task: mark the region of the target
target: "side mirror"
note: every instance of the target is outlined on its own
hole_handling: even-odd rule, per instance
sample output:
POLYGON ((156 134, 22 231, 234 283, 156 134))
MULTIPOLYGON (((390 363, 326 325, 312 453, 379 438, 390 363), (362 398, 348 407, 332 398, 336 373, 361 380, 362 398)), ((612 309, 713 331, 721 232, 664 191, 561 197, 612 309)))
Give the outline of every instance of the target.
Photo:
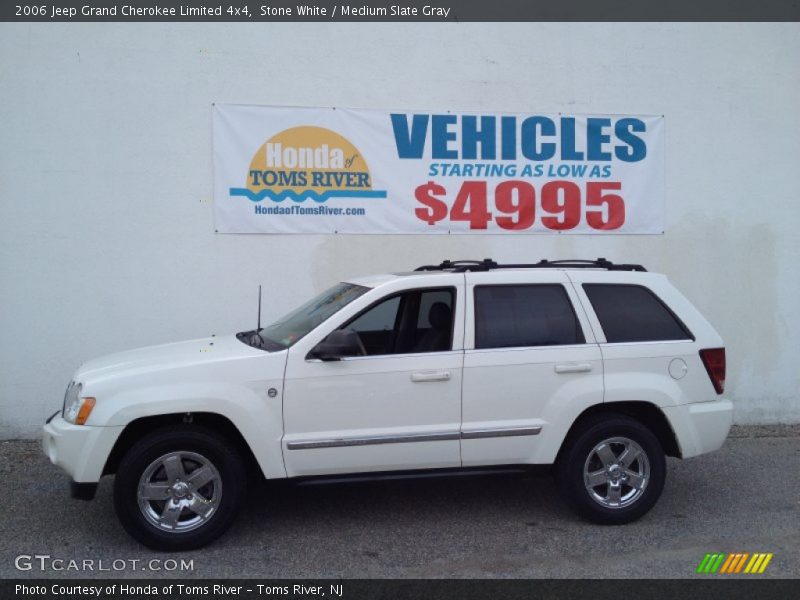
POLYGON ((344 357, 357 356, 365 355, 363 346, 357 333, 351 329, 345 329, 332 331, 328 336, 310 351, 307 358, 314 358, 326 361, 337 361, 344 357))

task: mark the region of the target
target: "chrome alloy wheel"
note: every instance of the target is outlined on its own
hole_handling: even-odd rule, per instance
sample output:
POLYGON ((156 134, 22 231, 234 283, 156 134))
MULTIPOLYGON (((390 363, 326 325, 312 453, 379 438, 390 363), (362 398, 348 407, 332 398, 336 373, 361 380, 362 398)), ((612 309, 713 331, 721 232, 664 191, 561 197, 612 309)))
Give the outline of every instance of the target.
POLYGON ((222 491, 222 482, 218 470, 206 457, 193 452, 176 451, 166 454, 153 461, 144 471, 139 481, 137 492, 137 499, 140 510, 148 522, 162 530, 170 532, 185 532, 193 530, 205 524, 215 513, 219 507, 222 491))
POLYGON ((650 478, 650 465, 647 455, 639 444, 626 437, 613 437, 600 442, 591 450, 584 464, 583 477, 586 490, 594 501, 607 508, 616 509, 631 505, 643 495, 650 478))

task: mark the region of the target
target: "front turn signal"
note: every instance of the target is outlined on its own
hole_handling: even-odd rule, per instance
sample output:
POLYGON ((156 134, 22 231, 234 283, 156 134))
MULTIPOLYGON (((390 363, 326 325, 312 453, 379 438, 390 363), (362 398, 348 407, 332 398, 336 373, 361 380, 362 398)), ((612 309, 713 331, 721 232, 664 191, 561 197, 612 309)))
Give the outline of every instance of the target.
POLYGON ((84 425, 88 419, 95 405, 96 401, 95 397, 86 397, 82 399, 80 408, 77 415, 75 423, 78 425, 84 425))

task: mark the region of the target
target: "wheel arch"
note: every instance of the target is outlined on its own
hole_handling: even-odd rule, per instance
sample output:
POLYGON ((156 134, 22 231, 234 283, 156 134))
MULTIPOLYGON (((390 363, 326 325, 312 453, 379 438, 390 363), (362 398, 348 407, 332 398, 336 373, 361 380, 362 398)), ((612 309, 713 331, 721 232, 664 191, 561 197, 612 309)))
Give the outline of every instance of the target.
POLYGON ((666 416, 658 406, 646 401, 621 401, 594 405, 584 410, 573 422, 562 442, 556 457, 556 463, 566 448, 586 421, 599 415, 624 415, 639 421, 655 435, 661 445, 666 456, 681 458, 681 451, 675 434, 666 416))
POLYGON ((182 424, 189 424, 207 428, 223 435, 234 444, 244 460, 248 476, 252 477, 257 476, 264 477, 264 473, 247 441, 233 422, 228 418, 218 413, 202 412, 183 412, 140 417, 130 422, 119 435, 105 463, 102 474, 107 475, 115 473, 123 456, 142 436, 162 428, 182 424))

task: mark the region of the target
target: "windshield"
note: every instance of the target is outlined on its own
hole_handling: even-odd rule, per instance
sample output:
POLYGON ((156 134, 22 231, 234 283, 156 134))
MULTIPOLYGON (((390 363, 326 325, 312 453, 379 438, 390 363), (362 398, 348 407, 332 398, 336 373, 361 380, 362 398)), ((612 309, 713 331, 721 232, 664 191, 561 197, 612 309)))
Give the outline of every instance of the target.
POLYGON ((349 283, 339 283, 260 331, 244 332, 237 335, 239 339, 252 346, 268 350, 284 349, 291 346, 338 311, 369 290, 369 288, 349 283))

